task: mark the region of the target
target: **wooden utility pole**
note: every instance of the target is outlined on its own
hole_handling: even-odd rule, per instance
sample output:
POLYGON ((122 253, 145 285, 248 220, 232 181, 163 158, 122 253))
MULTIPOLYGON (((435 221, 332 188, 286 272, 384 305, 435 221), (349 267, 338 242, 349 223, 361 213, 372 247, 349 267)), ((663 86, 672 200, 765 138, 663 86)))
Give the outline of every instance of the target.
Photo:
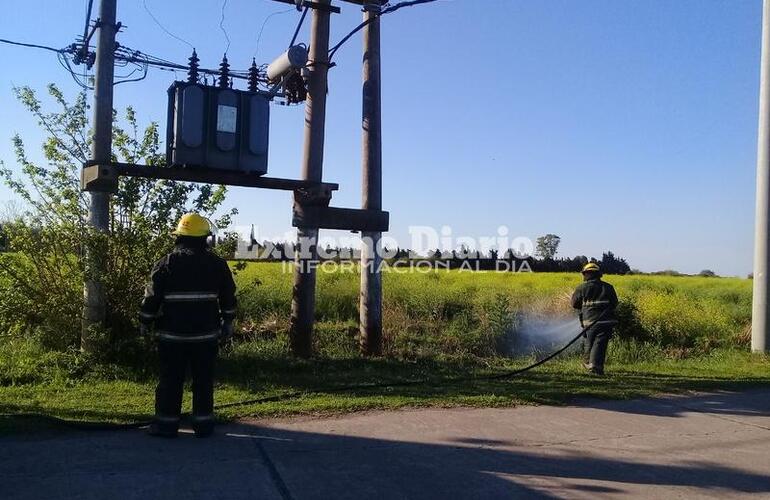
MULTIPOLYGON (((322 179, 325 130, 326 104, 329 63, 330 11, 322 8, 314 8, 311 29, 310 51, 308 65, 309 72, 308 93, 306 107, 302 179, 320 183, 322 179)), ((293 354, 304 359, 312 355, 312 338, 315 313, 316 265, 318 260, 317 243, 319 231, 317 227, 298 227, 298 243, 295 252, 295 266, 290 335, 293 354)), ((329 6, 332 0, 316 0, 322 6, 329 6)))
MULTIPOLYGON (((362 191, 362 209, 382 210, 382 156, 381 109, 380 2, 375 0, 364 6, 364 21, 368 23, 364 29, 363 78, 363 115, 362 119, 363 137, 362 191)), ((382 232, 362 232, 360 304, 360 345, 363 354, 367 356, 377 356, 382 354, 382 306, 381 243, 382 232)))
MULTIPOLYGON (((108 164, 111 160, 113 106, 114 61, 115 39, 118 28, 116 20, 117 0, 101 0, 98 23, 98 34, 95 65, 94 103, 92 149, 92 161, 108 164)), ((81 350, 86 351, 90 350, 90 332, 93 326, 103 324, 106 310, 106 296, 102 277, 106 271, 103 254, 91 246, 88 250, 86 278, 84 285, 84 305, 82 319, 81 350)), ((110 192, 91 191, 88 222, 92 229, 105 234, 109 228, 109 214, 110 192)))
POLYGON ((756 182, 755 236, 754 259, 752 327, 752 351, 757 352, 768 352, 770 348, 770 308, 768 301, 770 294, 770 236, 770 0, 764 0, 763 5, 761 63, 761 74, 759 108, 758 146, 756 182))

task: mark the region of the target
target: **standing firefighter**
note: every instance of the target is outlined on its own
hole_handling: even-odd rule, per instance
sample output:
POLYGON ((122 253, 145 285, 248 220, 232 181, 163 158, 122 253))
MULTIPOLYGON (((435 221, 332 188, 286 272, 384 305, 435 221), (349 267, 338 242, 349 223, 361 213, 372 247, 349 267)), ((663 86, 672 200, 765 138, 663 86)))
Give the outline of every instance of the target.
POLYGON ((177 436, 186 370, 189 364, 192 375, 193 403, 192 425, 197 437, 206 437, 212 434, 214 425, 213 404, 213 372, 219 341, 232 335, 236 304, 235 285, 227 263, 209 250, 207 240, 211 233, 210 223, 198 214, 190 213, 182 217, 174 234, 177 238, 175 249, 155 265, 141 306, 140 317, 142 333, 147 334, 154 323, 160 362, 160 380, 156 390, 155 419, 149 430, 150 435, 169 437, 177 436))
POLYGON ((595 374, 604 375, 604 364, 608 343, 612 335, 614 326, 617 322, 615 311, 618 303, 618 299, 613 286, 601 280, 602 274, 598 264, 591 262, 583 267, 582 272, 584 282, 577 287, 572 297, 572 306, 580 311, 581 326, 588 328, 585 334, 585 368, 595 374))

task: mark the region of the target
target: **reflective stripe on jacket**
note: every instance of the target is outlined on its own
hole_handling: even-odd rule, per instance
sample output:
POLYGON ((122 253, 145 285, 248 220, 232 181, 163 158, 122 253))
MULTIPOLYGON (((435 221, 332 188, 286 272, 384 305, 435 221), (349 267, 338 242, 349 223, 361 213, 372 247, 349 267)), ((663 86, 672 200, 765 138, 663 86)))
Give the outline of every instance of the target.
POLYGON ((165 341, 186 342, 208 341, 218 337, 221 330, 220 325, 222 321, 233 321, 236 311, 235 284, 227 262, 206 249, 177 246, 174 250, 158 262, 154 267, 140 308, 139 321, 148 326, 154 323, 160 339, 165 341))
POLYGON ((615 314, 615 310, 618 304, 618 299, 613 286, 597 278, 585 281, 578 286, 572 296, 572 307, 581 311, 584 322, 586 326, 593 324, 614 324, 618 322, 615 314))

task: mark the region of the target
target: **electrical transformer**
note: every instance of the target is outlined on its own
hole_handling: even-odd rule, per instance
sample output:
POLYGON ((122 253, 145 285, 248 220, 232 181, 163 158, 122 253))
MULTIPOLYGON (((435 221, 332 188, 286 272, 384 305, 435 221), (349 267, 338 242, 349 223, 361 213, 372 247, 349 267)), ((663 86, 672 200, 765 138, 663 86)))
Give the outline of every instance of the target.
POLYGON ((167 161, 169 165, 236 171, 264 175, 267 171, 269 132, 269 99, 258 93, 177 81, 169 89, 167 140, 167 161))

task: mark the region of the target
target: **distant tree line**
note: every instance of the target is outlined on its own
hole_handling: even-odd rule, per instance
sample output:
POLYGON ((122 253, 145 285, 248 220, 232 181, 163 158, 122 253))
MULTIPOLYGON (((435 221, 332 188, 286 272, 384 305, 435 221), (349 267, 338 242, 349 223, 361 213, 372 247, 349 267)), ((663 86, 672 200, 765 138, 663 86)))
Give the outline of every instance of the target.
MULTIPOLYGON (((407 248, 384 249, 385 261, 392 267, 406 267, 415 266, 451 269, 552 272, 580 272, 587 263, 592 261, 599 263, 605 274, 627 274, 632 271, 625 259, 617 257, 612 251, 604 252, 601 259, 579 256, 572 258, 554 258, 555 251, 558 247, 558 240, 549 240, 548 254, 544 255, 536 250, 536 256, 523 257, 518 255, 510 248, 501 253, 497 248, 484 252, 471 249, 463 245, 458 249, 450 251, 435 250, 426 254, 421 254, 407 248)), ((253 241, 246 246, 242 240, 238 251, 233 252, 234 258, 247 259, 255 259, 274 262, 290 262, 294 260, 295 245, 291 242, 253 241)), ((347 262, 355 262, 360 260, 360 250, 350 247, 327 247, 319 249, 319 257, 320 261, 347 262)))

